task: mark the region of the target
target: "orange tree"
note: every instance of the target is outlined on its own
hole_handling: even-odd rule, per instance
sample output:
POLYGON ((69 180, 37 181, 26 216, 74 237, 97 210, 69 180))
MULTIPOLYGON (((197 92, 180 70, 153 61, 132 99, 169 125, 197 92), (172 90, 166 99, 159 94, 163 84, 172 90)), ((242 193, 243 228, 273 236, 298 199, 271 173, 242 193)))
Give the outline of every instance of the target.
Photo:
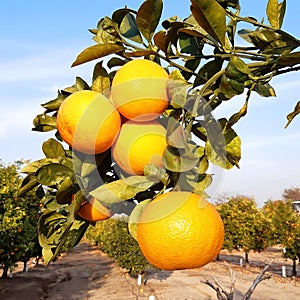
MULTIPOLYGON (((125 7, 114 11, 111 15, 101 18, 94 29, 90 29, 95 44, 86 48, 76 58, 71 67, 95 60, 91 83, 78 76, 73 85, 60 89, 56 98, 42 105, 45 111, 34 118, 34 131, 54 131, 56 136, 44 142, 42 146, 45 157, 28 165, 23 171, 27 175, 23 189, 31 189, 34 185, 47 187, 48 192, 44 199, 45 208, 38 224, 39 237, 46 263, 54 259, 59 252, 74 246, 79 242, 90 222, 78 216, 81 203, 90 197, 94 197, 113 212, 130 214, 135 207, 134 217, 129 218, 130 233, 136 236, 138 217, 149 201, 166 190, 189 191, 207 197, 206 190, 213 178, 209 167, 215 165, 226 170, 238 166, 241 156, 241 140, 233 126, 247 114, 248 104, 254 92, 265 98, 274 96, 275 92, 270 83, 274 76, 299 69, 300 53, 295 50, 300 44, 299 40, 281 29, 287 1, 269 0, 266 9, 267 22, 240 15, 240 5, 238 0, 191 0, 190 7, 191 14, 182 20, 175 16, 162 21, 163 0, 146 0, 136 9, 125 7), (144 100, 133 106, 135 111, 145 107, 144 113, 156 114, 157 119, 166 129, 166 146, 159 164, 150 162, 145 165, 143 175, 127 174, 113 159, 109 145, 104 152, 94 154, 81 152, 76 149, 78 134, 85 138, 90 137, 92 128, 85 127, 89 120, 91 126, 96 117, 95 110, 90 109, 85 119, 68 142, 69 146, 65 148, 62 137, 57 127, 57 118, 60 107, 69 96, 84 90, 100 93, 109 99, 122 114, 121 105, 127 105, 131 98, 117 98, 119 94, 114 87, 114 80, 122 86, 129 83, 130 89, 124 89, 128 94, 141 93, 144 100), (150 68, 137 69, 115 79, 115 75, 123 67, 136 59, 149 60, 164 68, 169 76, 161 75, 156 82, 150 68), (235 114, 216 119, 213 114, 214 110, 238 95, 245 95, 244 105, 235 114), (152 99, 161 100, 164 111, 150 111, 152 99), (132 79, 141 80, 140 88, 130 83, 132 79), (246 41, 239 45, 238 35, 246 41), (151 92, 151 96, 142 94, 145 90, 151 92), (157 94, 157 86, 165 92, 157 94), (143 70, 151 72, 145 77, 143 70), (168 103, 164 107, 166 94, 168 103)), ((119 121, 108 123, 104 119, 99 127, 115 129, 119 121)), ((292 113, 288 115, 288 123, 299 113, 299 102, 292 113)), ((76 119, 83 107, 74 107, 71 111, 76 119)), ((123 112, 121 127, 129 116, 123 112)), ((67 130, 77 128, 73 123, 67 130)), ((131 109, 133 105, 128 105, 125 110, 131 109)), ((152 71, 156 74, 165 72, 152 71)))
POLYGON ((10 267, 14 267, 17 262, 24 261, 24 266, 30 258, 39 254, 39 247, 37 235, 37 225, 40 209, 40 200, 33 191, 25 195, 16 196, 22 180, 19 171, 22 162, 18 162, 5 166, 1 161, 0 168, 0 252, 0 264, 3 269, 2 277, 7 277, 7 272, 10 267))
POLYGON ((149 270, 154 268, 146 259, 142 253, 137 242, 129 232, 127 224, 129 218, 124 216, 120 218, 111 218, 101 222, 97 222, 96 226, 89 226, 85 236, 89 241, 100 247, 101 251, 105 253, 117 263, 121 267, 127 270, 129 274, 134 275, 142 274, 149 270))
POLYGON ((299 213, 294 210, 292 206, 291 200, 278 200, 274 201, 270 200, 265 203, 263 208, 263 212, 269 220, 270 225, 269 231, 272 238, 272 245, 281 245, 284 249, 283 256, 292 260, 293 264, 292 275, 296 277, 296 262, 300 255, 300 217, 299 213))
POLYGON ((218 205, 217 208, 223 220, 225 229, 225 238, 223 248, 229 250, 229 251, 241 249, 245 252, 245 262, 249 264, 248 255, 251 250, 260 252, 268 246, 270 242, 269 239, 270 234, 269 231, 270 225, 262 212, 256 206, 254 199, 243 196, 238 196, 227 199, 228 201, 218 205))

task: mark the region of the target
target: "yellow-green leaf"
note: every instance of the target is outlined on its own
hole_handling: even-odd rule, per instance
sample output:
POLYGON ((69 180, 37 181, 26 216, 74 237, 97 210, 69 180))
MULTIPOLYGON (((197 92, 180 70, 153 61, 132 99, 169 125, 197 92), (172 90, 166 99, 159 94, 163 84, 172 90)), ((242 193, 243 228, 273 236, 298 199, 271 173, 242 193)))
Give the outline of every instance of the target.
POLYGON ((90 195, 97 199, 101 199, 102 202, 109 204, 116 203, 131 199, 138 193, 146 190, 152 186, 155 182, 149 180, 144 176, 129 176, 131 177, 121 179, 108 183, 102 185, 90 192, 90 195))
POLYGON ((151 40, 155 30, 157 27, 159 23, 162 12, 163 7, 163 3, 162 0, 146 0, 140 7, 138 10, 136 20, 138 29, 146 39, 147 41, 151 40))
POLYGON ((128 222, 128 229, 130 233, 135 240, 137 240, 137 228, 140 217, 142 213, 145 208, 152 200, 153 199, 147 199, 137 204, 131 213, 128 222))
POLYGON ((225 46, 226 28, 226 16, 224 8, 215 0, 191 0, 192 3, 191 8, 192 13, 198 24, 209 34, 217 41, 223 46, 225 46))
POLYGON ((92 46, 89 47, 84 50, 78 55, 76 59, 71 66, 72 67, 77 66, 84 63, 115 53, 119 52, 125 49, 124 48, 124 47, 118 44, 115 44, 110 43, 106 44, 99 44, 92 46))
POLYGON ((268 2, 266 11, 269 22, 274 29, 280 29, 282 25, 285 13, 286 7, 286 0, 284 0, 280 3, 278 3, 278 0, 269 0, 268 2))

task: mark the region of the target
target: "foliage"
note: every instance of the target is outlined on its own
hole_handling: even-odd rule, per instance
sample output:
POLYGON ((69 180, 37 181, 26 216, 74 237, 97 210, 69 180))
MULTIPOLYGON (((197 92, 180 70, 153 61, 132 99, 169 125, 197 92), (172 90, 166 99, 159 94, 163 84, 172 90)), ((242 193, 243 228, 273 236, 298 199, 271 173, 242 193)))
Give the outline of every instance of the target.
POLYGON ((19 173, 19 170, 23 162, 21 161, 5 166, 1 161, 0 166, 0 242, 0 263, 3 268, 3 277, 6 277, 8 268, 13 267, 18 261, 22 261, 25 263, 32 257, 38 255, 39 247, 36 230, 40 209, 40 200, 33 191, 23 195, 17 196, 17 193, 22 180, 19 173))
POLYGON ((246 255, 246 262, 247 262, 248 254, 251 250, 260 252, 266 248, 269 244, 269 232, 270 224, 261 211, 256 206, 254 199, 243 196, 236 196, 223 203, 219 204, 217 208, 223 220, 225 229, 225 239, 223 247, 224 248, 230 251, 237 249, 242 249, 246 255))
MULTIPOLYGON (((292 204, 290 200, 280 200, 274 201, 268 200, 263 207, 263 211, 270 224, 269 232, 272 237, 272 244, 279 244, 286 250, 283 252, 283 256, 290 259, 294 261, 294 264, 297 259, 300 259, 300 214, 293 209, 292 204)), ((296 275, 296 270, 295 265, 294 266, 293 274, 296 275)))
MULTIPOLYGON (((270 84, 272 77, 285 73, 298 70, 300 62, 299 40, 281 29, 285 13, 286 1, 269 0, 266 9, 267 23, 248 17, 241 16, 239 1, 211 0, 191 0, 191 14, 182 20, 177 15, 161 22, 163 0, 147 0, 136 10, 125 7, 114 11, 110 17, 106 16, 100 19, 96 27, 90 30, 95 44, 84 49, 73 62, 72 67, 96 60, 90 84, 78 76, 73 85, 59 90, 56 98, 41 105, 46 110, 34 118, 34 131, 55 131, 55 137, 44 142, 42 148, 46 157, 28 165, 22 171, 28 174, 23 183, 22 190, 25 191, 37 186, 47 188, 48 192, 44 197, 45 209, 39 221, 39 237, 47 263, 54 259, 59 252, 77 245, 89 224, 79 219, 76 213, 85 196, 91 195, 107 204, 111 208, 116 204, 120 207, 128 208, 128 203, 153 198, 167 188, 192 191, 201 195, 207 196, 205 192, 213 177, 209 172, 209 165, 213 164, 228 169, 239 166, 241 155, 241 140, 233 126, 247 114, 248 104, 254 92, 263 97, 275 97, 275 90, 270 84), (110 150, 95 156, 72 152, 71 149, 64 149, 61 138, 56 130, 56 116, 60 105, 68 95, 80 90, 91 90, 107 94, 117 68, 133 58, 150 59, 164 66, 170 74, 168 89, 170 101, 169 107, 161 117, 161 122, 166 125, 168 146, 164 155, 164 168, 148 165, 143 176, 128 176, 120 172, 112 160, 110 150), (244 105, 236 112, 231 115, 216 119, 213 115, 214 110, 225 102, 233 100, 238 94, 245 97, 244 105), (244 39, 247 44, 238 45, 238 36, 244 39), (72 194, 76 194, 74 203, 70 201, 72 194)), ((299 112, 298 105, 292 113, 287 116, 289 123, 299 112)), ((245 251, 254 247, 244 242, 245 251)), ((241 246, 235 243, 232 247, 241 246)))
POLYGON ((112 218, 101 222, 97 222, 95 226, 90 226, 86 233, 86 238, 95 244, 100 246, 100 249, 105 253, 111 258, 114 259, 119 266, 128 270, 130 274, 135 275, 144 273, 148 269, 155 269, 149 263, 144 256, 141 251, 136 240, 129 233, 127 224, 128 220, 120 218, 112 218))

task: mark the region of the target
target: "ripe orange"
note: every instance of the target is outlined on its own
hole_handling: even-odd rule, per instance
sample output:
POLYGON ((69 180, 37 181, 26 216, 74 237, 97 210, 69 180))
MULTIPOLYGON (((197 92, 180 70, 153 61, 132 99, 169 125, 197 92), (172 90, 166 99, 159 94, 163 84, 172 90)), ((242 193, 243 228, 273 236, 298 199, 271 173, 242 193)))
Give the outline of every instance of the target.
POLYGON ((96 200, 95 198, 91 198, 91 199, 83 203, 80 208, 77 214, 82 218, 88 221, 99 221, 107 219, 111 217, 111 213, 110 212, 101 202, 96 200))
POLYGON ((120 115, 112 103, 103 95, 94 91, 87 90, 83 90, 74 93, 67 97, 62 103, 58 111, 57 118, 57 128, 63 140, 73 148, 81 152, 89 154, 95 154, 103 152, 109 148, 110 148, 118 133, 121 125, 120 115))
POLYGON ((112 98, 116 107, 121 114, 128 119, 132 119, 135 121, 148 121, 156 118, 165 111, 169 104, 167 92, 167 81, 169 77, 168 73, 158 64, 152 61, 145 59, 136 59, 124 64, 116 73, 112 82, 111 91, 112 98))
POLYGON ((213 260, 218 254, 222 247, 224 239, 224 226, 221 218, 214 206, 197 194, 183 191, 170 192, 160 195, 148 204, 143 211, 138 223, 137 234, 138 243, 143 254, 150 263, 160 269, 171 270, 194 268, 202 266, 213 260))
POLYGON ((146 122, 138 122, 128 121, 122 125, 119 135, 112 147, 112 154, 115 161, 120 168, 129 174, 143 175, 145 165, 150 163, 155 165, 162 166, 162 155, 167 145, 166 138, 166 129, 161 124, 156 121, 146 122))

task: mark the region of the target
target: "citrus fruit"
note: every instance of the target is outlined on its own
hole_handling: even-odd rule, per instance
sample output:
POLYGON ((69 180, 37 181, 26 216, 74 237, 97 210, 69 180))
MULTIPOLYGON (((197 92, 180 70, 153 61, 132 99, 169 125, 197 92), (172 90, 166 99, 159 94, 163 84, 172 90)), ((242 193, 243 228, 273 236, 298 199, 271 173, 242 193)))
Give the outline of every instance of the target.
POLYGON ((110 148, 118 133, 121 125, 120 115, 112 103, 103 95, 94 91, 86 90, 82 90, 74 93, 67 97, 62 103, 58 111, 57 118, 57 128, 59 133, 64 141, 77 151, 89 154, 95 154, 103 152, 110 148))
POLYGON ((162 166, 162 155, 167 145, 166 138, 166 130, 158 121, 142 122, 138 122, 128 121, 122 125, 120 132, 115 142, 112 147, 112 154, 114 160, 120 168, 128 174, 143 175, 145 165, 150 164, 162 166))
POLYGON ((222 247, 224 239, 224 228, 222 219, 213 205, 199 195, 194 193, 182 191, 174 192, 171 191, 158 196, 146 206, 142 213, 138 223, 137 232, 137 240, 143 254, 149 262, 159 269, 170 270, 186 269, 200 267, 212 261, 218 254, 222 247))
POLYGON ((91 198, 90 200, 84 202, 79 209, 77 214, 82 218, 88 221, 99 221, 107 219, 111 217, 111 213, 110 212, 101 202, 96 200, 95 198, 91 198))
POLYGON ((152 61, 145 59, 136 59, 124 64, 116 73, 112 81, 111 92, 112 98, 116 107, 121 114, 128 119, 133 119, 136 121, 148 121, 156 118, 165 111, 169 104, 167 92, 167 81, 169 77, 168 73, 158 64, 152 61))

